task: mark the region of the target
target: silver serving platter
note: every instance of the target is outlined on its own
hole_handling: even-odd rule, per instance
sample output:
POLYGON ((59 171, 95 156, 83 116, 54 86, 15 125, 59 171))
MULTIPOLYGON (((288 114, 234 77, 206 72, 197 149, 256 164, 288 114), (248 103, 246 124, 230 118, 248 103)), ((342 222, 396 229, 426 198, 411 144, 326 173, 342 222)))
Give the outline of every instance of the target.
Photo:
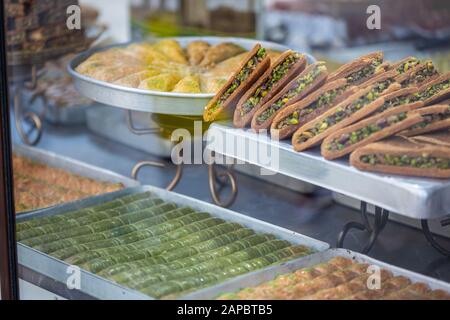
MULTIPOLYGON (((82 75, 75 71, 76 67, 84 61, 94 53, 117 47, 124 47, 131 43, 115 45, 100 49, 93 49, 76 56, 70 63, 68 67, 68 71, 74 79, 74 84, 77 89, 82 95, 98 102, 113 106, 130 110, 172 115, 202 116, 205 107, 214 95, 209 93, 197 94, 162 92, 131 88, 121 86, 101 81, 82 75)), ((280 51, 286 51, 288 48, 282 45, 269 42, 251 39, 218 37, 176 37, 175 40, 179 41, 182 47, 186 47, 188 43, 198 40, 202 40, 214 45, 225 41, 234 43, 241 46, 247 50, 251 50, 255 44, 260 43, 268 49, 280 51)), ((316 61, 312 56, 307 55, 309 63, 316 61)))
POLYGON ((307 268, 319 264, 326 262, 336 257, 345 257, 359 263, 365 263, 371 266, 377 266, 382 269, 390 271, 396 276, 403 276, 408 278, 414 283, 418 282, 427 284, 432 290, 443 290, 450 293, 450 284, 401 268, 388 264, 356 252, 344 249, 331 249, 324 252, 320 252, 306 257, 290 261, 282 265, 269 267, 265 269, 254 272, 250 274, 240 276, 218 285, 188 295, 184 298, 188 300, 196 300, 216 298, 224 294, 237 292, 243 289, 257 286, 270 281, 281 275, 291 273, 303 268, 307 268))
MULTIPOLYGON (((68 272, 70 266, 64 262, 20 243, 18 243, 18 257, 20 268, 20 277, 26 281, 39 286, 62 297, 87 298, 103 299, 107 300, 116 299, 141 299, 148 300, 153 298, 93 274, 84 270, 80 270, 80 289, 69 290, 66 284, 70 276, 68 272)), ((272 233, 281 239, 289 241, 294 244, 304 245, 318 252, 324 251, 330 248, 328 244, 277 226, 225 209, 188 197, 151 186, 141 186, 99 196, 48 209, 21 215, 16 219, 19 222, 38 217, 57 215, 111 201, 122 196, 149 191, 164 200, 184 206, 189 206, 195 209, 209 213, 214 216, 230 221, 237 222, 258 232, 272 233)))
POLYGON ((443 217, 450 213, 450 180, 432 179, 385 175, 360 171, 350 166, 347 158, 336 161, 327 161, 320 154, 318 149, 299 153, 295 152, 288 141, 273 141, 266 135, 259 135, 250 130, 235 129, 228 123, 215 123, 209 128, 207 147, 211 150, 223 155, 298 179, 366 202, 414 219, 435 219, 443 217), (278 156, 278 162, 269 163, 255 159, 255 155, 248 152, 249 148, 235 148, 236 144, 246 146, 257 145, 259 150, 267 151, 272 157, 278 156))

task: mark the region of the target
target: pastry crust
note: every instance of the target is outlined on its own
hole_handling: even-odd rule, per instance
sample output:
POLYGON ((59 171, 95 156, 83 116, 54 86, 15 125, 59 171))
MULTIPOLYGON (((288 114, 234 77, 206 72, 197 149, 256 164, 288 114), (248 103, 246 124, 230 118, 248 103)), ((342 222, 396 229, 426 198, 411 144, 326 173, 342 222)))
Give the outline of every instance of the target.
POLYGON ((442 131, 440 132, 436 132, 423 135, 421 135, 410 137, 407 139, 416 143, 429 144, 450 148, 450 133, 447 131, 442 131))
POLYGON ((419 87, 425 85, 441 76, 434 68, 431 61, 427 61, 427 62, 419 64, 413 67, 406 72, 397 76, 396 81, 404 87, 408 87, 415 86, 419 87), (429 64, 433 67, 434 73, 423 78, 417 78, 417 74, 425 70, 430 67, 429 64))
POLYGON ((269 101, 258 109, 254 114, 251 124, 251 128, 258 131, 260 130, 269 129, 275 117, 286 107, 301 100, 322 86, 326 82, 328 75, 325 67, 321 70, 319 74, 313 82, 306 87, 299 93, 295 97, 291 98, 287 104, 281 107, 281 109, 277 111, 261 123, 258 121, 258 117, 267 110, 272 107, 273 104, 291 90, 298 86, 298 81, 302 78, 306 76, 316 68, 324 66, 322 62, 319 62, 314 64, 310 65, 299 75, 293 80, 281 91, 269 101))
POLYGON ((345 87, 347 86, 347 81, 344 79, 339 79, 325 84, 325 85, 302 100, 283 109, 277 114, 272 123, 271 128, 271 135, 281 140, 291 137, 293 133, 305 124, 313 120, 325 112, 354 94, 359 89, 356 87, 350 87, 336 97, 330 105, 326 105, 313 111, 313 112, 298 120, 298 124, 292 124, 279 130, 278 125, 283 121, 289 117, 295 112, 300 112, 304 109, 309 107, 312 104, 318 101, 320 97, 330 91, 345 87))
MULTIPOLYGON (((444 101, 450 98, 450 85, 448 88, 440 91, 439 93, 432 96, 424 100, 423 99, 424 106, 427 106, 439 103, 439 102, 444 101)), ((420 93, 426 92, 427 90, 433 86, 450 80, 450 72, 447 73, 428 83, 420 87, 419 90, 420 93)))
POLYGON ((377 115, 373 116, 348 127, 341 129, 327 137, 322 144, 321 153, 324 158, 328 160, 333 160, 349 154, 356 149, 391 136, 424 120, 421 115, 414 112, 409 112, 411 108, 407 105, 395 109, 389 110, 377 115), (349 145, 340 150, 329 150, 328 146, 336 139, 338 139, 345 134, 350 134, 353 132, 371 125, 376 125, 381 120, 404 113, 407 112, 407 118, 403 120, 384 128, 357 142, 349 145))
POLYGON ((422 128, 411 128, 407 130, 400 132, 399 135, 409 137, 431 132, 438 131, 438 130, 450 128, 450 107, 447 105, 436 105, 432 106, 419 109, 415 112, 423 116, 435 114, 440 114, 447 113, 449 114, 449 118, 441 120, 431 123, 426 126, 422 128))
POLYGON ((280 91, 285 85, 291 81, 300 73, 305 69, 307 62, 305 56, 301 55, 300 59, 294 64, 290 68, 286 74, 274 84, 270 91, 250 111, 243 116, 241 116, 241 111, 245 102, 254 95, 257 90, 258 89, 271 78, 272 73, 274 69, 283 63, 285 59, 296 53, 290 49, 279 56, 278 58, 262 76, 244 95, 239 101, 235 111, 233 123, 235 127, 243 128, 250 124, 254 114, 258 111, 258 109, 262 106, 280 91))
POLYGON ((292 144, 295 151, 300 152, 319 144, 328 136, 332 133, 331 131, 339 130, 356 122, 370 115, 383 105, 385 101, 384 97, 381 97, 367 104, 361 109, 350 116, 346 115, 344 120, 332 126, 333 130, 330 131, 329 128, 323 132, 302 143, 298 142, 299 137, 305 132, 315 127, 317 123, 320 123, 330 116, 334 115, 339 109, 344 108, 350 105, 355 101, 367 95, 372 89, 372 87, 368 87, 359 91, 317 118, 298 129, 294 134, 292 138, 292 144))
MULTIPOLYGON (((370 66, 376 60, 383 60, 384 56, 383 52, 375 52, 358 58, 342 66, 337 70, 330 75, 328 80, 333 81, 341 78, 345 78, 349 76, 354 73, 364 69, 365 68, 370 66)), ((383 62, 380 66, 378 66, 374 73, 355 82, 351 85, 359 85, 365 82, 374 76, 375 76, 381 72, 385 72, 389 65, 383 62)))
POLYGON ((257 44, 249 53, 246 58, 241 62, 240 66, 233 75, 209 103, 206 107, 203 115, 204 121, 211 122, 221 118, 225 118, 229 116, 233 113, 237 103, 242 96, 250 87, 254 82, 257 79, 270 67, 270 59, 266 56, 258 65, 244 82, 239 85, 236 89, 217 110, 212 111, 210 110, 217 102, 227 90, 240 72, 247 64, 258 52, 262 48, 260 44, 257 44))
POLYGON ((206 54, 206 53, 209 49, 211 47, 209 43, 202 41, 198 40, 200 41, 194 41, 188 44, 186 48, 186 52, 190 63, 191 65, 195 66, 199 65, 204 58, 206 54))
POLYGON ((435 145, 425 144, 419 144, 409 141, 405 138, 397 137, 393 137, 388 140, 370 144, 358 149, 351 154, 350 159, 351 165, 360 170, 398 175, 424 177, 450 179, 450 170, 442 170, 434 168, 429 169, 386 165, 374 165, 363 163, 360 158, 363 156, 373 154, 386 154, 394 156, 405 156, 420 157, 425 154, 435 157, 450 158, 450 148, 435 145))

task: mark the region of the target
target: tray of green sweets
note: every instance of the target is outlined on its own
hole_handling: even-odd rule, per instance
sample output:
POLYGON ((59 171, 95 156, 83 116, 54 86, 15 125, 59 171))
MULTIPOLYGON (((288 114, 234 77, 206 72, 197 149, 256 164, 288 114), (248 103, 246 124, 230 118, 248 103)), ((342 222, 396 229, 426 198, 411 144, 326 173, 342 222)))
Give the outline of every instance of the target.
POLYGON ((236 277, 328 249, 328 244, 214 205, 154 187, 144 186, 131 188, 65 205, 23 215, 18 218, 17 233, 20 277, 64 297, 106 299, 176 299, 236 277))

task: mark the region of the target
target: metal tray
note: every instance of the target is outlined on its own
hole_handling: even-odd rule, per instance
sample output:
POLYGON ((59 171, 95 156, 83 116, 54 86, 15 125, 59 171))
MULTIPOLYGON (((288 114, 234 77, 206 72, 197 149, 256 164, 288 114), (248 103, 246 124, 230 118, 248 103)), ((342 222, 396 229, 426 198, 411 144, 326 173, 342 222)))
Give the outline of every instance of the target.
MULTIPOLYGON (((202 116, 205 107, 214 94, 190 94, 152 91, 132 88, 128 88, 101 81, 82 75, 75 71, 76 67, 84 61, 94 53, 116 47, 123 47, 130 44, 113 45, 105 48, 89 50, 75 57, 70 63, 68 67, 68 71, 74 79, 74 85, 81 94, 98 102, 113 106, 131 110, 149 112, 163 114, 179 115, 202 116)), ((177 40, 185 48, 190 41, 202 40, 214 45, 226 41, 235 43, 248 50, 252 49, 256 43, 260 43, 265 47, 272 50, 285 51, 287 47, 274 43, 250 39, 236 38, 212 37, 178 37, 173 39, 177 40)), ((316 61, 312 56, 307 55, 309 63, 316 61)))
MULTIPOLYGON (((99 299, 152 299, 152 298, 134 290, 126 288, 120 285, 81 269, 81 289, 76 294, 64 285, 70 275, 67 272, 69 265, 64 262, 22 244, 18 243, 18 256, 21 272, 20 277, 33 284, 40 285, 45 289, 61 296, 89 297, 99 299)), ((18 222, 37 217, 56 215, 110 201, 116 198, 127 195, 149 191, 166 201, 208 212, 212 215, 228 221, 237 222, 258 232, 271 233, 294 244, 304 245, 319 252, 329 249, 328 244, 270 224, 250 217, 172 192, 149 186, 142 186, 123 190, 87 199, 49 209, 22 215, 17 218, 18 222)))
MULTIPOLYGON (((92 132, 108 139, 147 153, 164 158, 170 158, 173 146, 173 144, 170 140, 162 138, 159 134, 137 135, 130 131, 126 123, 126 111, 109 106, 98 105, 90 108, 86 111, 86 124, 88 129, 92 132)), ((133 116, 136 127, 153 127, 157 128, 159 126, 150 119, 150 114, 135 111, 133 116)))
POLYGON ((217 298, 223 294, 237 292, 243 289, 260 285, 276 278, 277 276, 293 272, 300 269, 314 266, 321 263, 326 262, 335 257, 345 257, 353 260, 359 263, 365 263, 379 267, 392 272, 396 276, 404 276, 408 278, 413 282, 419 282, 427 284, 431 289, 436 290, 440 289, 450 293, 450 284, 413 272, 388 264, 364 255, 344 249, 332 249, 322 252, 287 262, 281 265, 269 267, 249 274, 240 276, 223 283, 210 288, 204 289, 186 296, 185 299, 194 300, 199 300, 213 297, 217 298))
POLYGON ((13 152, 18 155, 40 163, 42 163, 54 168, 59 168, 74 174, 93 179, 98 181, 114 183, 120 183, 124 185, 124 187, 135 187, 140 185, 140 182, 130 178, 123 176, 111 171, 88 164, 71 158, 56 154, 46 150, 24 145, 15 144, 13 147, 13 152))
POLYGON ((320 154, 318 149, 300 153, 295 152, 289 142, 285 141, 277 142, 272 140, 266 135, 259 135, 249 130, 233 129, 229 123, 214 123, 208 131, 208 148, 220 154, 301 180, 369 203, 414 219, 436 219, 450 214, 450 180, 431 179, 384 175, 360 171, 350 166, 347 159, 343 159, 336 161, 327 161, 320 154), (250 146, 257 146, 260 154, 262 150, 270 154, 272 158, 278 155, 278 165, 264 163, 255 158, 255 154, 249 154, 250 146), (238 149, 233 147, 237 144, 247 147, 238 149))

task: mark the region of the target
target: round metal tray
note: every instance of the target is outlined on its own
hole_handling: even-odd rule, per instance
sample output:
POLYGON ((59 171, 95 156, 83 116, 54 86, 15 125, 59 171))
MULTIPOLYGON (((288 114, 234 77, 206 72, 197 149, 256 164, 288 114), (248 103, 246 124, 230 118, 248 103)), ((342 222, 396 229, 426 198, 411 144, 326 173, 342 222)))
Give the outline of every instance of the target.
MULTIPOLYGON (((202 116, 205 107, 214 94, 191 94, 153 91, 124 87, 101 81, 82 75, 75 71, 76 67, 84 61, 94 53, 116 47, 121 47, 131 44, 114 45, 100 49, 92 49, 77 56, 69 63, 68 70, 74 80, 74 85, 81 94, 91 99, 104 104, 130 110, 173 115, 202 116)), ((248 50, 252 49, 256 43, 260 43, 268 49, 280 51, 284 51, 288 49, 287 47, 274 43, 250 39, 236 38, 210 37, 179 37, 173 39, 177 40, 184 48, 189 43, 196 40, 202 40, 214 45, 225 41, 235 43, 248 50)), ((314 61, 313 57, 308 55, 308 60, 310 63, 314 61)))

